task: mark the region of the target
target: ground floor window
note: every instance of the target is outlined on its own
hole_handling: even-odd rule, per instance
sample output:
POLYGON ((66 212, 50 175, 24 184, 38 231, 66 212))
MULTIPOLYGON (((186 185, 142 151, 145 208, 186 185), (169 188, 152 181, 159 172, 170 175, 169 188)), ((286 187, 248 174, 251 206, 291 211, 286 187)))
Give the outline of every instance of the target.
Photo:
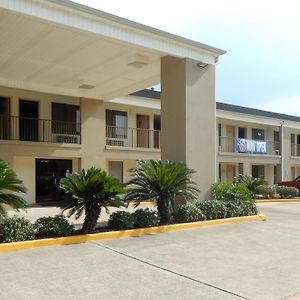
POLYGON ((243 174, 244 172, 243 163, 239 163, 238 166, 238 174, 243 174))
POLYGON ((260 178, 264 179, 265 174, 264 173, 264 166, 262 165, 252 165, 252 176, 255 178, 260 178))
POLYGON ((109 164, 109 175, 110 175, 117 179, 122 183, 123 183, 123 162, 119 161, 110 161, 109 164))

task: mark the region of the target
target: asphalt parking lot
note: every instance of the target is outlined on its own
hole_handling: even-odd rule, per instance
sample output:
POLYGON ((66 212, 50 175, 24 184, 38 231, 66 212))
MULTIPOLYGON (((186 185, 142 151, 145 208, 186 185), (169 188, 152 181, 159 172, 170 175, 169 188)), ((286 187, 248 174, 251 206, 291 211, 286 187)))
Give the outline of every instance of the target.
POLYGON ((156 299, 258 299, 267 300, 300 299, 300 203, 259 204, 260 212, 267 214, 268 221, 223 225, 131 238, 94 242, 85 244, 43 248, 5 253, 0 254, 0 299, 20 299, 24 300, 47 299, 156 299))

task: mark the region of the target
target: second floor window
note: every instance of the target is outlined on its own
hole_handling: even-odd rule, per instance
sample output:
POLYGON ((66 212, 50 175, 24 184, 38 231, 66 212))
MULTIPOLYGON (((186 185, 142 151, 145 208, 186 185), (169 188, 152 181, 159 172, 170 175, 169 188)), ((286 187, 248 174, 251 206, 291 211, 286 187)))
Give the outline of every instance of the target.
POLYGON ((252 139, 255 140, 263 141, 264 139, 264 130, 262 129, 252 128, 252 139))
POLYGON ((127 138, 128 122, 127 112, 118 111, 112 110, 106 110, 106 117, 107 135, 108 137, 119 138, 127 138))
POLYGON ((79 134, 80 132, 80 110, 79 106, 75 105, 56 103, 52 103, 52 133, 63 134, 79 134))

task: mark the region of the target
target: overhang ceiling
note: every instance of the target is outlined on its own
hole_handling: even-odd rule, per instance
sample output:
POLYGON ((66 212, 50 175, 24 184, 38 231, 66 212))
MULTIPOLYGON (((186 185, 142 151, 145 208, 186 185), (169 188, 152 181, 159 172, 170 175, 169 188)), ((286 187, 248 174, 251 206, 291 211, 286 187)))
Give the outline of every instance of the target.
POLYGON ((2 9, 0 13, 0 85, 73 96, 94 98, 106 100, 119 96, 159 83, 160 73, 160 57, 165 54, 102 37, 95 34, 64 26, 29 16, 2 9), (128 59, 135 55, 147 56, 148 64, 142 68, 138 68, 128 65, 128 59), (95 85, 94 89, 86 90, 78 87, 83 84, 95 85))

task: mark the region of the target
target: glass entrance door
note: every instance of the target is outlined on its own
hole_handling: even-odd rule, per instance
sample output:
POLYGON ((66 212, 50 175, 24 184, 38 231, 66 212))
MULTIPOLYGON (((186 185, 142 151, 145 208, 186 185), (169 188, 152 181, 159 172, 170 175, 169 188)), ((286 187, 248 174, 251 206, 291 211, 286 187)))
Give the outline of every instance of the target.
POLYGON ((61 178, 65 177, 67 171, 72 172, 72 160, 50 159, 36 159, 36 203, 57 203, 61 200, 63 195, 63 191, 58 188, 59 182, 61 178))

